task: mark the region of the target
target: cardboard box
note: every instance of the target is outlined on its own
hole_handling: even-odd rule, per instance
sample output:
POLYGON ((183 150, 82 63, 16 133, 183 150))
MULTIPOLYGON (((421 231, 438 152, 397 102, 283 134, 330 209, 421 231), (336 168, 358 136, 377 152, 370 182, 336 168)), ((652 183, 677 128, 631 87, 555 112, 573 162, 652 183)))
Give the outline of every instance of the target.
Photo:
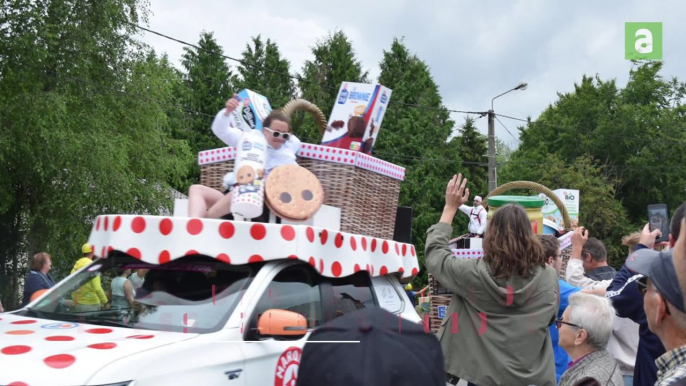
MULTIPOLYGON (((578 225, 579 213, 580 191, 571 189, 557 189, 552 192, 562 201, 567 211, 572 222, 572 226, 578 225)), ((545 195, 541 193, 539 197, 544 200, 544 205, 542 208, 542 213, 544 218, 557 224, 559 230, 564 228, 564 222, 561 214, 558 208, 552 200, 551 200, 545 195)))
POLYGON ((231 113, 231 126, 246 131, 254 129, 262 130, 262 123, 272 110, 267 98, 248 89, 244 89, 237 94, 237 98, 240 103, 239 107, 231 113))
POLYGON ((347 82, 343 82, 338 93, 338 97, 330 115, 327 127, 322 140, 322 145, 351 150, 358 150, 370 154, 375 142, 393 91, 379 84, 367 84, 347 82))

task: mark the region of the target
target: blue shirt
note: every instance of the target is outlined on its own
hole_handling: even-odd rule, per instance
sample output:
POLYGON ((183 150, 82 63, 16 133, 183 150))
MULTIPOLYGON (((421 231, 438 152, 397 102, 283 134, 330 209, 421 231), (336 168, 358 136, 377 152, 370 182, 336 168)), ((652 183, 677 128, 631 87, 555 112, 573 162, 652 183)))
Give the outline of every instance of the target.
MULTIPOLYGON (((570 363, 570 358, 564 349, 558 345, 559 337, 558 331, 555 325, 549 327, 552 342, 555 361, 556 373, 556 381, 559 383, 560 378, 567 369, 570 363)), ((581 288, 572 286, 563 280, 559 278, 560 304, 558 314, 558 318, 561 318, 569 303, 569 298, 572 294, 581 290, 581 288)))

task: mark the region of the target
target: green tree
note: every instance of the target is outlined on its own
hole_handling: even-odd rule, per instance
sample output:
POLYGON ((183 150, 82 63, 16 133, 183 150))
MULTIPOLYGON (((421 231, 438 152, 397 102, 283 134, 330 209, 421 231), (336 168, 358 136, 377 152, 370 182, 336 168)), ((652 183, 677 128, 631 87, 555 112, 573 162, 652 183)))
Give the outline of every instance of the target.
POLYGON ((470 117, 466 117, 464 125, 459 129, 460 134, 457 138, 458 140, 460 156, 464 165, 461 170, 467 177, 470 182, 470 190, 472 196, 477 195, 485 196, 488 192, 488 172, 487 159, 488 148, 487 137, 479 132, 474 125, 474 119, 470 117))
MULTIPOLYGON (((305 99, 319 107, 328 119, 335 102, 339 87, 343 81, 368 83, 368 71, 363 70, 361 62, 356 59, 352 44, 342 31, 338 31, 319 42, 312 49, 314 58, 305 62, 301 73, 298 77, 298 86, 301 98, 305 99)), ((293 119, 294 124, 297 129, 296 134, 307 142, 320 143, 321 135, 312 118, 299 111, 293 119)))
POLYGON ((0 230, 6 232, 0 240, 0 271, 4 306, 9 309, 15 307, 21 294, 17 279, 25 274, 28 257, 45 250, 53 256, 53 274, 59 279, 69 272, 87 238, 95 216, 105 213, 158 213, 161 208, 169 208, 172 202, 168 182, 177 178, 190 156, 187 145, 171 138, 168 110, 172 95, 166 80, 170 67, 131 37, 137 31, 130 25, 146 21, 145 3, 130 0, 109 2, 107 7, 94 7, 92 2, 83 0, 5 1, 0 14, 1 34, 0 53, 0 169, 0 230))
MULTIPOLYGON (((401 187, 400 205, 412 207, 414 212, 413 225, 413 242, 419 253, 420 267, 424 267, 423 252, 427 229, 438 221, 444 202, 445 189, 450 177, 460 171, 459 138, 453 138, 450 142, 446 142, 453 129, 454 124, 447 109, 443 106, 438 87, 432 77, 427 64, 410 52, 402 42, 395 39, 388 51, 384 51, 380 69, 379 83, 393 90, 390 102, 382 124, 374 151, 374 155, 392 163, 404 166, 406 170, 406 178, 401 187), (423 106, 413 108, 407 104, 423 106)), ((426 282, 426 275, 424 270, 419 282, 426 282)))
POLYGON ((252 44, 247 44, 246 49, 242 54, 242 62, 237 68, 239 76, 235 76, 233 82, 237 90, 244 89, 250 89, 267 97, 273 109, 278 109, 294 98, 296 94, 295 83, 290 74, 290 62, 281 56, 277 44, 269 39, 264 43, 259 35, 252 38, 252 44))
MULTIPOLYGON (((231 83, 232 73, 223 56, 223 50, 216 41, 212 32, 202 32, 197 45, 199 49, 192 47, 185 47, 181 62, 184 69, 183 79, 185 87, 178 90, 188 117, 182 129, 175 132, 176 138, 186 140, 190 147, 191 151, 195 156, 199 151, 226 146, 211 132, 211 124, 214 117, 224 106, 227 99, 231 97, 235 91, 231 83)), ((185 179, 187 187, 199 181, 199 168, 196 161, 192 160, 188 165, 189 171, 185 179)))
POLYGON ((532 164, 525 159, 517 158, 510 163, 501 175, 502 183, 517 180, 537 182, 551 189, 566 188, 580 189, 580 215, 579 224, 588 229, 591 237, 595 237, 603 241, 607 248, 610 263, 616 267, 621 267, 626 257, 626 251, 621 244, 621 237, 632 230, 626 210, 616 197, 619 180, 608 176, 602 167, 596 166, 590 156, 580 156, 569 165, 559 157, 553 154, 547 154, 540 163, 532 164))
POLYGON ((527 163, 533 168, 544 163, 548 153, 553 153, 566 163, 571 165, 578 157, 587 156, 608 178, 616 180, 616 197, 627 210, 630 221, 637 227, 646 221, 648 204, 664 202, 673 210, 683 201, 686 178, 685 167, 686 153, 674 150, 686 147, 686 125, 683 102, 686 86, 676 79, 666 80, 659 74, 662 67, 660 62, 639 63, 631 73, 625 89, 618 88, 614 80, 604 81, 598 78, 584 77, 580 84, 576 84, 573 92, 560 94, 558 100, 541 114, 535 122, 529 122, 521 131, 521 144, 513 155, 514 159, 527 163))

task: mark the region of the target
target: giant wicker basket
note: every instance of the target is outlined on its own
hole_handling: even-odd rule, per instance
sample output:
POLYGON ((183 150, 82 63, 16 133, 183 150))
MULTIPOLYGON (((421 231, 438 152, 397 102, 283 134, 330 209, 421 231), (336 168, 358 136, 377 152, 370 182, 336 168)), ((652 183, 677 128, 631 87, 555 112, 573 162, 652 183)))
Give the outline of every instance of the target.
MULTIPOLYGON (((393 239, 395 223, 401 180, 352 165, 330 162, 323 160, 297 156, 297 163, 306 168, 318 177, 324 189, 325 195, 324 205, 341 208, 341 231, 351 233, 362 234, 378 238, 393 239)), ((234 159, 200 166, 201 172, 200 184, 222 191, 223 176, 234 169, 234 159)), ((286 104, 281 110, 288 118, 297 110, 303 110, 310 113, 315 118, 322 136, 327 125, 326 117, 316 105, 302 99, 297 99, 286 104)))
MULTIPOLYGON (((505 193, 507 191, 515 189, 524 189, 533 190, 539 193, 542 193, 549 197, 556 205, 561 213, 565 227, 565 231, 572 230, 573 224, 563 203, 551 190, 542 185, 533 182, 525 181, 515 181, 500 186, 487 195, 482 202, 487 206, 487 198, 505 193)), ((450 302, 452 295, 450 291, 439 291, 440 284, 432 274, 428 272, 428 280, 430 300, 430 325, 433 332, 437 333, 441 326, 442 320, 439 316, 439 307, 443 306, 447 308, 450 302)), ((563 267, 560 272, 560 277, 564 280, 564 274, 571 250, 568 247, 563 249, 563 267)))

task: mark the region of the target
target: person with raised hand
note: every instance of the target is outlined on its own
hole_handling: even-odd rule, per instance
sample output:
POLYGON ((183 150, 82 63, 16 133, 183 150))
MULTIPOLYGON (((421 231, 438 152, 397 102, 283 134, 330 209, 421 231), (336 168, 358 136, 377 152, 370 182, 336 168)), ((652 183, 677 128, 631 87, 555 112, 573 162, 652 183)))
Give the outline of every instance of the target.
POLYGON ((460 174, 454 176, 447 185, 444 208, 439 222, 428 229, 425 254, 426 268, 443 286, 451 290, 453 295, 438 335, 445 358, 446 375, 449 383, 455 385, 461 378, 473 385, 556 385, 556 377, 553 350, 548 327, 554 323, 558 311, 559 295, 557 275, 554 269, 546 264, 546 257, 541 243, 533 232, 525 208, 515 204, 505 205, 497 210, 490 221, 483 243, 484 257, 480 260, 455 258, 448 245, 453 229, 451 224, 460 206, 469 200, 467 181, 460 174))

